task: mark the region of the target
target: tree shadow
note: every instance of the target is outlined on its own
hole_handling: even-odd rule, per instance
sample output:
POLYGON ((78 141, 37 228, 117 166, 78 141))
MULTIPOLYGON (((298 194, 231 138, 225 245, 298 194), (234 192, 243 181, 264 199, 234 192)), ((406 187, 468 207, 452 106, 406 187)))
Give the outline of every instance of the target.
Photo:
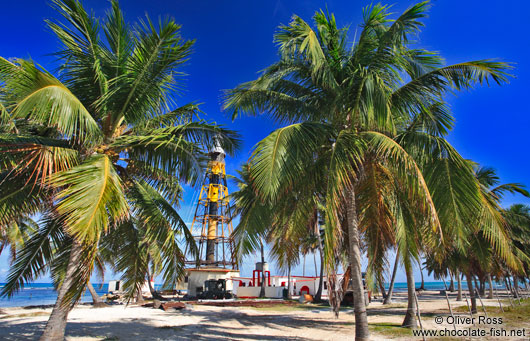
MULTIPOLYGON (((162 312, 143 318, 137 318, 114 322, 84 322, 79 318, 69 320, 66 330, 66 337, 93 337, 102 339, 141 340, 157 339, 166 340, 225 340, 229 339, 248 340, 303 340, 307 338, 296 336, 289 336, 287 332, 281 333, 274 333, 280 335, 262 335, 258 332, 254 333, 259 328, 267 328, 285 331, 285 329, 315 328, 331 332, 346 328, 353 329, 353 322, 336 320, 330 323, 329 319, 276 312, 260 314, 250 314, 234 309, 222 309, 218 311, 185 310, 170 312, 162 312), (156 320, 158 314, 165 316, 169 314, 175 317, 175 325, 157 326, 151 322, 156 320), (200 322, 178 325, 178 319, 185 316, 199 318, 200 322), (245 325, 245 331, 241 326, 245 325)), ((46 325, 46 321, 30 322, 15 318, 7 320, 0 320, 0 340, 37 340, 46 325)), ((141 312, 138 316, 142 316, 141 312)))

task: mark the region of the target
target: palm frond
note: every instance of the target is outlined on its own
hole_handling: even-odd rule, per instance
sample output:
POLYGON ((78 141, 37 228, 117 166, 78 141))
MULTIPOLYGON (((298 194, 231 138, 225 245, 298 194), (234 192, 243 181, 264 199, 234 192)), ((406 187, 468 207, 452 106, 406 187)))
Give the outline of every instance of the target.
POLYGON ((30 235, 23 247, 19 251, 16 259, 11 268, 7 278, 6 283, 2 289, 1 295, 11 297, 17 292, 23 288, 25 284, 33 281, 47 271, 54 257, 55 248, 62 238, 61 224, 56 220, 48 216, 43 221, 40 228, 30 235))
POLYGON ((180 35, 180 25, 169 19, 159 22, 158 27, 148 18, 136 26, 133 41, 134 47, 131 55, 127 60, 127 72, 112 85, 116 92, 110 97, 104 99, 105 102, 110 104, 110 99, 117 100, 113 104, 116 114, 113 119, 116 123, 124 116, 129 123, 134 123, 144 119, 146 114, 156 112, 158 108, 167 106, 169 99, 169 95, 176 91, 177 77, 182 74, 176 70, 187 60, 194 42, 183 40, 180 35))
POLYGON ((252 161, 250 167, 254 181, 255 190, 260 193, 263 198, 270 199, 279 193, 288 190, 292 184, 296 182, 307 170, 305 166, 313 160, 315 151, 321 148, 322 144, 329 144, 329 139, 333 138, 331 127, 325 124, 306 122, 305 123, 295 124, 276 130, 263 140, 258 143, 255 148, 251 157, 252 161))
MULTIPOLYGON (((53 31, 62 44, 63 50, 55 53, 58 60, 63 61, 59 69, 63 77, 73 93, 89 107, 96 109, 96 104, 99 98, 107 92, 109 87, 109 77, 105 69, 107 63, 104 46, 99 37, 100 27, 99 20, 95 18, 93 13, 89 14, 78 0, 53 0, 52 5, 67 23, 63 23, 47 20, 48 27, 53 31)), ((97 113, 95 119, 101 118, 101 114, 97 113)))
POLYGON ((5 82, 5 88, 7 92, 6 101, 12 104, 11 114, 16 118, 26 118, 50 126, 56 127, 65 136, 71 139, 87 143, 88 145, 97 143, 101 138, 101 132, 96 122, 87 109, 71 91, 58 80, 49 73, 38 69, 32 62, 19 59, 12 63, 0 57, 0 80, 5 82))
POLYGON ((107 231, 110 226, 110 217, 118 221, 128 215, 128 205, 125 199, 120 179, 109 158, 105 155, 97 155, 90 158, 79 165, 53 176, 51 182, 54 188, 58 189, 57 200, 57 211, 62 217, 69 233, 77 239, 84 242, 94 241, 98 240, 101 233, 107 231))

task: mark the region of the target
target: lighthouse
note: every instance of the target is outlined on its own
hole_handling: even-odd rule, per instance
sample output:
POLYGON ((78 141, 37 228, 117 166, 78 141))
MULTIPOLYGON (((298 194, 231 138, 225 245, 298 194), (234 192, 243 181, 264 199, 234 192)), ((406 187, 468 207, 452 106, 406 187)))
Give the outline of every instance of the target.
POLYGON ((216 139, 214 143, 208 154, 209 159, 196 206, 193 222, 190 230, 198 245, 197 258, 187 260, 187 282, 188 295, 193 297, 200 296, 205 289, 205 282, 215 280, 223 282, 227 291, 231 291, 233 287, 232 278, 240 276, 237 263, 232 235, 232 229, 225 165, 226 154, 216 139))

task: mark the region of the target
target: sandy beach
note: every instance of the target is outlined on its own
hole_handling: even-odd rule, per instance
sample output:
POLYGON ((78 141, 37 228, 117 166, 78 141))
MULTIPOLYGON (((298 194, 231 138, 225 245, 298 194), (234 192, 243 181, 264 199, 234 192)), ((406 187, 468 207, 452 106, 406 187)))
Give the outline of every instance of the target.
MULTIPOLYGON (((192 305, 185 309, 164 311, 160 309, 130 305, 116 305, 103 308, 93 308, 89 305, 79 305, 70 314, 66 331, 66 340, 340 340, 353 339, 354 331, 354 321, 353 310, 346 306, 337 319, 327 308, 313 305, 277 306, 260 308, 246 307, 222 307, 202 305, 192 305)), ((0 317, 0 340, 35 340, 44 327, 52 308, 3 308, 0 317)), ((372 331, 372 339, 377 340, 397 339, 402 340, 411 339, 411 335, 400 333, 379 332, 377 327, 398 326, 402 321, 406 307, 406 293, 397 293, 391 306, 383 306, 380 299, 374 301, 368 306, 369 321, 372 331)), ((446 324, 437 325, 434 321, 434 315, 449 315, 446 298, 433 290, 420 294, 419 299, 423 327, 428 329, 453 327, 446 324)), ((451 305, 457 314, 468 316, 458 307, 466 306, 466 302, 456 302, 453 292, 451 296, 451 305)), ((491 310, 498 305, 498 301, 485 299, 484 304, 491 310)), ((530 321, 528 317, 515 327, 530 329, 530 321)), ((515 340, 519 338, 509 338, 515 340)))

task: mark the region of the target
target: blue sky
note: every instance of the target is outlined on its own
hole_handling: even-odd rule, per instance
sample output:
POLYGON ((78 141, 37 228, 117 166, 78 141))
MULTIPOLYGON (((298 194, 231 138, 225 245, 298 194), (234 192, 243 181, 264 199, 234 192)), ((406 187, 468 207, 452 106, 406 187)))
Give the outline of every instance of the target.
MULTIPOLYGON (((513 77, 508 85, 485 87, 457 94, 449 100, 456 119, 456 126, 449 139, 462 155, 482 164, 496 168, 503 182, 519 182, 530 185, 530 161, 527 140, 530 124, 530 102, 526 102, 530 80, 530 42, 527 24, 530 20, 530 3, 525 1, 469 0, 463 1, 439 0, 435 1, 417 43, 426 48, 439 51, 449 64, 470 60, 495 58, 514 63, 513 77)), ((362 8, 372 1, 264 0, 260 1, 224 0, 178 1, 156 0, 122 0, 121 5, 128 21, 134 21, 147 13, 153 18, 169 15, 182 25, 182 35, 188 39, 197 39, 191 59, 183 69, 187 73, 185 94, 177 100, 179 104, 195 101, 203 103, 201 107, 209 119, 241 132, 244 140, 243 150, 235 157, 227 159, 227 172, 234 174, 235 169, 248 158, 252 146, 274 129, 274 125, 264 117, 242 118, 232 122, 221 110, 221 90, 230 88, 256 77, 257 72, 277 60, 276 49, 273 43, 273 34, 280 23, 288 23, 292 14, 296 14, 309 21, 315 10, 326 7, 335 14, 339 25, 350 25, 352 34, 361 20, 362 8)), ((51 70, 56 64, 50 53, 57 49, 58 42, 44 24, 44 19, 58 18, 47 0, 20 1, 4 1, 0 15, 1 36, 0 41, 0 55, 7 58, 15 57, 30 58, 51 70)), ((84 0, 85 7, 93 9, 96 15, 103 16, 109 5, 107 0, 84 0)), ((400 13, 415 1, 391 1, 394 12, 400 13)), ((518 196, 507 196, 503 202, 506 206, 515 202, 530 203, 529 199, 518 196)), ((0 282, 4 278, 7 267, 6 254, 0 257, 0 282)), ((185 219, 193 192, 189 190, 181 209, 185 219)), ((404 273, 399 273, 398 280, 405 280, 404 273)), ((313 269, 313 263, 308 260, 308 269, 313 269)))

